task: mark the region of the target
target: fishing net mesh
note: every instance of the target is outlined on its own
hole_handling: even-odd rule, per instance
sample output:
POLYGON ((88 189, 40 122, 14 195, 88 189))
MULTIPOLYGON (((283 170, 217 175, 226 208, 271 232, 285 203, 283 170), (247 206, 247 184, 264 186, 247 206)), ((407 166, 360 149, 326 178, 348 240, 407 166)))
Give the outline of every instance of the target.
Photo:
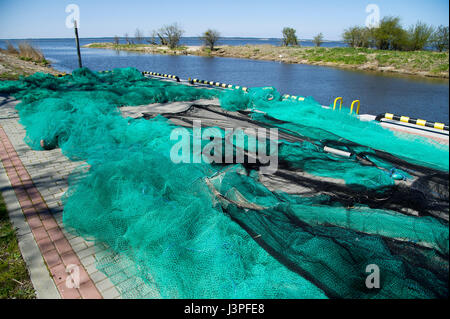
MULTIPOLYGON (((448 296, 448 188, 446 184, 433 201, 422 198, 427 204, 415 208, 415 214, 408 213, 412 200, 403 197, 410 194, 413 199, 418 195, 395 181, 394 173, 400 174, 406 183, 415 177, 433 175, 437 180, 433 194, 448 176, 448 148, 421 137, 409 137, 389 131, 374 123, 360 121, 356 116, 323 108, 311 98, 300 101, 284 100, 274 88, 253 88, 248 92, 191 87, 172 82, 146 78, 138 70, 129 68, 103 72, 80 69, 62 78, 40 73, 16 81, 0 82, 0 93, 13 95, 22 101, 17 106, 21 123, 26 129, 26 144, 37 150, 59 147, 67 158, 86 162, 70 174, 68 190, 64 196, 63 223, 68 230, 96 243, 97 268, 106 274, 122 293, 122 297, 135 298, 432 298, 448 296), (166 116, 159 115, 149 119, 123 118, 118 107, 219 98, 222 110, 248 115, 248 121, 268 127, 275 127, 295 140, 279 139, 280 172, 303 173, 296 179, 314 191, 307 195, 270 189, 256 168, 236 163, 224 164, 206 163, 173 163, 170 152, 176 142, 169 137, 176 127, 166 116), (381 289, 370 289, 366 286, 367 266, 373 264, 380 268, 381 289), (324 145, 352 153, 348 158, 324 152, 324 145), (324 178, 342 181, 337 184, 329 184, 324 178), (396 201, 394 194, 402 194, 396 201)), ((192 139, 195 129, 187 128, 192 139)))

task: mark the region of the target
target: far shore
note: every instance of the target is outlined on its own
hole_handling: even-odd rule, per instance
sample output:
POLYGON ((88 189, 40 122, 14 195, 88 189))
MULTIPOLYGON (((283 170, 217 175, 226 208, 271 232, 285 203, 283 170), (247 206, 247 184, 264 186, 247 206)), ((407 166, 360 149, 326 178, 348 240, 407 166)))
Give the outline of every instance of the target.
POLYGON ((92 43, 82 46, 88 48, 97 48, 146 53, 150 54, 187 55, 241 58, 283 62, 327 66, 350 69, 380 72, 386 72, 424 77, 449 78, 449 52, 416 51, 389 51, 361 48, 337 47, 333 48, 317 47, 284 47, 269 45, 217 46, 214 50, 200 46, 181 46, 172 50, 167 46, 143 44, 117 44, 105 42, 101 43, 92 43))

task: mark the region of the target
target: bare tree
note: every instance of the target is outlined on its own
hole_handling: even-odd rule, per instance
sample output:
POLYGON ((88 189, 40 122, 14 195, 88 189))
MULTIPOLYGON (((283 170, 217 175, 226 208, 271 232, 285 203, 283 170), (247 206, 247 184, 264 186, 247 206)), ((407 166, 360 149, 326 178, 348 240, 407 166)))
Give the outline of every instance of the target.
POLYGON ((156 39, 157 35, 157 32, 153 30, 154 31, 151 31, 150 35, 150 39, 146 41, 150 44, 153 45, 157 45, 156 39))
POLYGON ((160 44, 163 45, 168 45, 167 40, 163 37, 165 36, 161 35, 158 31, 157 35, 160 40, 160 44))
POLYGON ((432 36, 431 40, 432 46, 440 52, 449 50, 449 26, 446 26, 440 25, 436 30, 432 36))
POLYGON ((163 45, 167 45, 172 49, 176 48, 179 44, 180 39, 184 32, 184 31, 177 23, 173 23, 175 24, 164 26, 159 30, 158 35, 161 41, 162 46, 163 45))
POLYGON ((125 33, 124 37, 126 42, 127 42, 128 45, 133 44, 133 42, 129 37, 128 33, 125 33))
POLYGON ((317 47, 320 47, 323 42, 323 35, 324 34, 320 33, 318 35, 314 37, 313 41, 317 47))
POLYGON ((209 47, 211 51, 214 49, 214 46, 217 42, 220 36, 220 34, 218 31, 210 29, 208 29, 201 37, 205 45, 209 47))
POLYGON ((137 28, 135 32, 135 39, 137 43, 142 43, 144 40, 144 35, 142 31, 138 28, 137 28))
POLYGON ((114 44, 117 45, 119 44, 119 38, 116 34, 114 37, 114 44))

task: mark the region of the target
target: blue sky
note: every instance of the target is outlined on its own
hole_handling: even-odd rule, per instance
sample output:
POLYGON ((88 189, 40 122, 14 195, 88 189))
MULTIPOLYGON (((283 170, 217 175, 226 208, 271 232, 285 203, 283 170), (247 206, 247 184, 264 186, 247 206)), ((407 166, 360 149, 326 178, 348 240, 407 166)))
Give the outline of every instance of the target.
POLYGON ((184 36, 197 36, 208 28, 214 28, 220 31, 222 36, 261 37, 280 37, 281 29, 285 26, 295 27, 300 38, 311 38, 319 32, 324 34, 325 39, 340 40, 343 29, 352 25, 363 25, 368 14, 365 10, 368 4, 375 4, 379 6, 381 16, 393 15, 401 17, 404 25, 409 26, 419 20, 434 25, 449 24, 449 4, 447 0, 323 0, 319 1, 315 0, 302 1, 298 0, 264 0, 254 1, 244 0, 210 1, 198 0, 119 0, 0 0, 0 38, 45 38, 72 37, 74 31, 66 28, 65 21, 68 14, 64 11, 68 4, 77 4, 80 9, 80 37, 122 36, 127 32, 132 36, 138 26, 148 36, 151 30, 156 29, 163 25, 178 22, 186 32, 184 36))

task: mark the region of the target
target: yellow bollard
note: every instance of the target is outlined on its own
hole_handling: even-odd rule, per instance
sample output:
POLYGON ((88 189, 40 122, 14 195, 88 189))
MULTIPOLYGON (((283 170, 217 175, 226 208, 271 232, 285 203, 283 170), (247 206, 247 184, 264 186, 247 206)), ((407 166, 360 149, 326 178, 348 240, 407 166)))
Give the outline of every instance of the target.
POLYGON ((333 111, 334 109, 335 111, 337 101, 340 100, 340 104, 339 109, 340 111, 342 106, 343 100, 343 98, 341 97, 337 97, 334 101, 333 111))
POLYGON ((354 104, 356 103, 358 104, 356 110, 356 114, 359 114, 360 105, 360 101, 358 100, 356 100, 352 102, 350 110, 350 114, 352 113, 354 104))

